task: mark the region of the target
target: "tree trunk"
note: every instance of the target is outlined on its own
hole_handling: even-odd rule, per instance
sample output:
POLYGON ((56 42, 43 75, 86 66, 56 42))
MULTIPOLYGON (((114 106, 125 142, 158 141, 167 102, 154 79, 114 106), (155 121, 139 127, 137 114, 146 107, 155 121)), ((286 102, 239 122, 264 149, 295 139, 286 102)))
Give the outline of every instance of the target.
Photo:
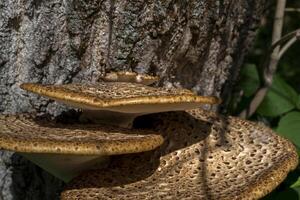
MULTIPOLYGON (((54 116, 59 116, 67 108, 50 100, 26 93, 18 87, 22 82, 57 83, 67 83, 72 82, 95 81, 109 71, 115 71, 126 70, 158 75, 162 78, 157 85, 171 87, 182 87, 194 90, 197 94, 221 96, 226 99, 237 77, 245 53, 253 39, 254 32, 259 22, 265 0, 163 0, 159 1, 151 0, 91 0, 87 1, 81 0, 66 1, 52 0, 28 0, 24 1, 10 0, 0 0, 0 112, 5 113, 28 112, 48 113, 54 116)), ((0 199, 8 200, 13 199, 52 199, 58 199, 63 183, 20 156, 11 152, 2 151, 0 162, 0 199)))

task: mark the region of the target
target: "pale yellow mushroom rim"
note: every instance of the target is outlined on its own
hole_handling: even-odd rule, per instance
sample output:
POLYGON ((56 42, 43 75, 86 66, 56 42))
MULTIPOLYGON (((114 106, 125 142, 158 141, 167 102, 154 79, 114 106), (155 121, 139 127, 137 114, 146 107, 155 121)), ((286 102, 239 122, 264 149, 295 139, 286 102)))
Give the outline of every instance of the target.
POLYGON ((23 89, 42 95, 47 97, 70 102, 78 103, 83 105, 96 107, 101 108, 113 107, 131 105, 150 105, 161 104, 184 103, 188 103, 211 104, 218 104, 222 102, 219 98, 212 96, 199 96, 190 94, 176 95, 147 96, 136 97, 132 98, 112 99, 105 100, 92 96, 87 95, 83 96, 75 92, 70 92, 66 93, 63 89, 59 88, 55 88, 52 92, 48 87, 43 87, 28 83, 25 83, 20 86, 23 89))
POLYGON ((80 142, 64 142, 54 141, 52 142, 48 141, 36 140, 28 142, 20 139, 10 138, 4 138, 0 137, 0 149, 10 150, 12 151, 26 153, 46 153, 61 154, 84 155, 99 155, 103 156, 136 153, 152 150, 159 146, 163 143, 163 139, 161 135, 153 135, 149 136, 145 136, 134 139, 129 140, 111 140, 103 141, 87 142, 83 144, 80 142))

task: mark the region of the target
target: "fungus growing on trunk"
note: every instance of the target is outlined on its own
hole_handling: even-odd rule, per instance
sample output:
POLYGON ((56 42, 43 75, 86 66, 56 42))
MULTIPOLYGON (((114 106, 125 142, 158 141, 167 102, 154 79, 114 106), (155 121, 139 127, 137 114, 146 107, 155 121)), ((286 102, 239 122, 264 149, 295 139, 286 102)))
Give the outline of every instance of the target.
POLYGON ((106 73, 106 77, 105 75, 102 79, 103 81, 112 82, 125 82, 138 83, 146 85, 150 85, 158 81, 160 77, 156 76, 152 76, 145 74, 139 74, 135 72, 123 71, 117 71, 119 72, 114 72, 106 73))
POLYGON ((75 178, 65 189, 61 196, 62 200, 68 200, 72 199, 83 200, 91 197, 106 200, 117 199, 121 200, 130 199, 218 199, 226 200, 237 199, 259 199, 274 189, 287 175, 289 171, 294 170, 298 162, 298 157, 294 147, 289 141, 277 135, 270 129, 260 124, 232 117, 226 118, 210 112, 198 109, 185 112, 176 112, 162 113, 139 117, 136 124, 145 124, 153 130, 160 132, 164 138, 164 143, 154 151, 136 154, 116 156, 105 169, 89 171, 75 178))
POLYGON ((176 89, 156 88, 134 83, 114 82, 99 82, 101 83, 81 84, 49 85, 45 85, 29 83, 22 84, 21 88, 66 104, 72 106, 83 109, 86 117, 94 121, 126 127, 130 127, 132 122, 135 117, 151 113, 182 110, 197 108, 204 104, 217 104, 221 102, 218 98, 210 96, 198 96, 189 90, 183 89, 176 89))
POLYGON ((133 153, 152 150, 162 144, 163 140, 162 136, 152 131, 140 130, 132 130, 104 125, 98 124, 61 124, 43 119, 38 119, 32 115, 24 114, 18 115, 0 115, 0 148, 13 151, 18 152, 38 165, 64 181, 69 180, 83 170, 100 167, 106 163, 108 156, 113 155, 133 153))

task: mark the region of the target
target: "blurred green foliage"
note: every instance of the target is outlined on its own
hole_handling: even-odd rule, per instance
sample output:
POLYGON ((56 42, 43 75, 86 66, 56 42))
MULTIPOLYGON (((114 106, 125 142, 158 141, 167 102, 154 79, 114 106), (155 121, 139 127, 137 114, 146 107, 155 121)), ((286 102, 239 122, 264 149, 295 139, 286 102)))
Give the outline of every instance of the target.
POLYGON ((296 91, 289 85, 288 85, 278 74, 273 77, 273 83, 271 87, 269 88, 267 93, 263 101, 258 108, 256 112, 261 115, 264 116, 273 117, 277 117, 290 111, 296 108, 298 97, 298 95, 296 91))
MULTIPOLYGON (((261 121, 268 125, 279 134, 293 142, 300 151, 300 64, 300 42, 296 42, 286 53, 279 62, 278 68, 273 80, 273 84, 268 91, 263 101, 250 120, 261 121)), ((235 92, 230 109, 231 114, 237 115, 249 105, 257 90, 262 85, 262 73, 263 69, 260 68, 261 64, 265 57, 268 49, 271 45, 272 31, 276 1, 273 0, 268 10, 269 14, 263 21, 263 26, 259 29, 255 43, 251 53, 246 59, 246 63, 242 68, 240 75, 240 79, 235 92)), ((300 166, 294 172, 290 173, 286 180, 275 190, 263 199, 266 200, 300 200, 300 166)), ((283 35, 292 31, 300 28, 300 12, 286 12, 285 17, 283 35)), ((300 0, 287 1, 287 8, 300 8, 300 0)))

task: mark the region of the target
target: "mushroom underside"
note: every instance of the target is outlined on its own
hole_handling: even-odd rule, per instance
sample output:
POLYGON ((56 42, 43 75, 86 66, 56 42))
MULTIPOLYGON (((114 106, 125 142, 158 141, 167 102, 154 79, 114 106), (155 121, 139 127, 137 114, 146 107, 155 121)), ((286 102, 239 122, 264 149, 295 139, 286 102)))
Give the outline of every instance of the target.
POLYGON ((121 105, 102 107, 93 106, 93 105, 82 104, 78 102, 66 101, 58 99, 53 99, 64 104, 69 105, 73 107, 83 109, 81 110, 103 111, 109 111, 117 113, 130 114, 144 115, 147 114, 164 112, 173 111, 179 111, 188 110, 196 108, 203 106, 203 102, 194 102, 190 101, 174 102, 152 103, 151 102, 147 103, 143 103, 133 104, 125 103, 121 105))
MULTIPOLYGON (((144 104, 132 105, 120 106, 110 107, 106 109, 102 108, 91 107, 83 105, 73 105, 69 103, 68 104, 75 107, 79 107, 83 109, 83 113, 81 117, 82 120, 86 119, 95 123, 103 123, 117 126, 126 128, 130 128, 133 122, 136 117, 148 114, 164 112, 173 111, 178 111, 187 110, 199 107, 203 104, 199 103, 181 102, 183 103, 155 104, 144 104)), ((62 102, 65 103, 67 102, 62 102)))
POLYGON ((82 155, 58 154, 36 153, 19 153, 24 157, 37 165, 51 174, 67 183, 82 172, 88 170, 95 169, 99 169, 103 168, 108 165, 109 161, 109 156, 89 155, 82 155))
POLYGON ((232 117, 227 118, 205 111, 199 109, 186 112, 177 112, 163 113, 140 117, 136 120, 135 125, 143 128, 152 127, 151 129, 163 133, 164 143, 154 151, 136 154, 116 156, 112 157, 111 162, 105 169, 86 172, 74 179, 65 189, 61 196, 62 200, 77 199, 86 199, 90 197, 102 199, 190 199, 259 199, 274 189, 285 178, 287 174, 297 166, 298 158, 294 147, 291 143, 277 135, 270 129, 262 125, 232 117))
POLYGON ((68 181, 80 172, 84 170, 101 167, 106 163, 108 156, 122 154, 134 153, 152 150, 162 144, 163 140, 161 135, 152 131, 138 130, 132 130, 100 124, 62 124, 43 119, 39 119, 32 115, 25 114, 19 115, 0 115, 0 148, 17 152, 24 156, 46 170, 64 181, 68 181))

